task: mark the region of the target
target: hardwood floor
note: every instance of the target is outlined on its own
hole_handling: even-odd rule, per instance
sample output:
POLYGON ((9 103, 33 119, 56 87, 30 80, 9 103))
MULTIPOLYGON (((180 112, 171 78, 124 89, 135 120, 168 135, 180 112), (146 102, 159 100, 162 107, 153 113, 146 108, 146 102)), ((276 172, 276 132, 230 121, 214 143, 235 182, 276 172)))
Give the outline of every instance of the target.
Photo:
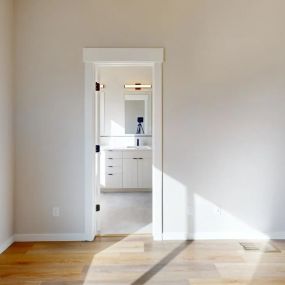
POLYGON ((0 256, 0 285, 20 284, 27 285, 53 285, 130 284, 134 285, 145 284, 167 284, 218 285, 233 284, 237 285, 252 284, 285 284, 285 241, 274 241, 270 242, 276 250, 246 250, 236 241, 189 241, 185 242, 171 241, 156 242, 147 236, 129 236, 125 237, 98 237, 95 242, 49 242, 27 243, 16 243, 0 256))

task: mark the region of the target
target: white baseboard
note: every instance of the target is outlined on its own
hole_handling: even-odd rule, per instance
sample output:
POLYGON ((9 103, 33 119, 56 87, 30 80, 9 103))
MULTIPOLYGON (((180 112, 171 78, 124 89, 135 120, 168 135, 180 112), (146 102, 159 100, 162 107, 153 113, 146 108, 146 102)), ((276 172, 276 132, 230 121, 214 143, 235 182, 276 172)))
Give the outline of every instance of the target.
MULTIPOLYGON (((154 240, 217 240, 225 240, 234 239, 238 240, 247 239, 258 239, 262 240, 271 239, 285 239, 285 232, 278 232, 265 235, 266 234, 255 234, 233 233, 213 233, 209 232, 205 233, 197 233, 173 232, 163 233, 162 237, 160 234, 153 235, 154 240)), ((88 240, 86 233, 62 233, 60 234, 16 234, 0 245, 0 254, 4 251, 14 242, 51 241, 83 241, 88 240)))
POLYGON ((272 239, 285 239, 285 232, 273 233, 268 234, 258 233, 232 233, 228 232, 224 233, 215 233, 211 232, 197 233, 175 232, 170 232, 168 233, 163 233, 163 240, 227 240, 234 239, 232 240, 238 239, 236 240, 249 239, 265 240, 272 239))
POLYGON ((36 241, 34 242, 41 241, 83 241, 87 240, 86 238, 86 234, 84 233, 59 233, 61 234, 56 233, 54 234, 15 234, 14 236, 14 240, 18 242, 29 242, 36 241))
POLYGON ((191 239, 187 233, 183 232, 166 232, 162 234, 163 241, 164 240, 186 240, 191 239))
POLYGON ((270 239, 279 239, 281 240, 285 239, 285 232, 278 232, 270 234, 270 239))
POLYGON ((6 250, 9 246, 13 244, 14 240, 14 236, 11 236, 9 239, 4 242, 0 243, 0 254, 6 250))

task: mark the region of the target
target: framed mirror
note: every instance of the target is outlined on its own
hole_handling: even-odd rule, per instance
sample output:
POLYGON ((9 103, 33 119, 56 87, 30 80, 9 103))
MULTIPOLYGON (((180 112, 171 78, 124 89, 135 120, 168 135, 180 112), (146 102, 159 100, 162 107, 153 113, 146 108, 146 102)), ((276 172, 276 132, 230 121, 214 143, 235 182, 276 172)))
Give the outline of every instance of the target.
POLYGON ((151 135, 151 95, 138 95, 124 95, 124 104, 125 110, 124 114, 125 120, 125 135, 151 135))

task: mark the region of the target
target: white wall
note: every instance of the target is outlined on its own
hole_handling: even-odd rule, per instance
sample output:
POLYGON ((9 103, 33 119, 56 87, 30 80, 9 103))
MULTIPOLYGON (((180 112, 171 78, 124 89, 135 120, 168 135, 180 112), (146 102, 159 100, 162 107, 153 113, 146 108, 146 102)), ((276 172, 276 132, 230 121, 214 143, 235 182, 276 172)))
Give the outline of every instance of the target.
POLYGON ((14 179, 14 147, 13 114, 13 87, 12 83, 13 75, 13 6, 13 1, 9 0, 0 0, 0 252, 5 249, 10 242, 13 235, 13 193, 14 187, 13 183, 14 179))
POLYGON ((285 134, 285 80, 285 48, 284 19, 285 0, 184 0, 170 1, 106 0, 102 1, 90 0, 16 0, 17 48, 17 168, 16 229, 18 233, 75 233, 84 231, 84 198, 83 194, 84 172, 83 166, 84 148, 83 136, 84 124, 84 67, 82 61, 82 47, 165 47, 166 61, 163 72, 163 121, 164 153, 163 157, 164 177, 164 229, 167 237, 185 237, 190 232, 200 236, 230 236, 235 230, 239 236, 257 232, 268 233, 285 233, 284 191, 285 179, 285 154, 284 150, 285 134), (62 208, 62 214, 58 219, 51 218, 51 208, 55 204, 62 208))

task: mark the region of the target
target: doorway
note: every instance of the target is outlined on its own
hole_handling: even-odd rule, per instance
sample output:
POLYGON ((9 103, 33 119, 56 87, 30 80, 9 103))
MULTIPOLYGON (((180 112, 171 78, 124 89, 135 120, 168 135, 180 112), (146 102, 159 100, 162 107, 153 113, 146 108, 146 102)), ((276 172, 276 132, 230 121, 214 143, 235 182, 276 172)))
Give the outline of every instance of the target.
MULTIPOLYGON (((93 240, 100 229, 99 220, 99 212, 95 212, 100 208, 100 190, 102 185, 100 183, 100 175, 102 160, 100 157, 100 152, 96 152, 96 145, 101 145, 102 133, 100 135, 100 126, 102 130, 102 120, 100 120, 100 105, 103 102, 99 98, 101 91, 96 90, 96 81, 104 89, 104 82, 100 83, 100 75, 99 68, 103 66, 114 66, 142 67, 147 68, 151 71, 152 85, 152 93, 151 108, 148 109, 149 103, 145 94, 141 94, 133 100, 132 94, 124 94, 125 98, 124 108, 127 109, 136 105, 138 109, 142 109, 142 105, 145 112, 150 112, 152 120, 144 113, 144 116, 137 116, 137 132, 141 132, 145 129, 151 132, 152 139, 151 148, 140 153, 133 158, 132 163, 137 159, 136 170, 141 169, 142 165, 138 162, 142 155, 146 156, 144 161, 146 165, 150 162, 151 174, 152 178, 151 182, 152 214, 152 235, 155 240, 162 240, 162 224, 163 209, 162 182, 162 73, 163 49, 116 49, 89 48, 84 49, 85 77, 85 198, 86 204, 85 211, 85 224, 86 240, 93 240), (150 152, 152 160, 147 159, 150 152), (137 101, 138 105, 131 101, 137 101)), ((131 181, 129 180, 136 175, 129 175, 135 168, 133 165, 125 178, 125 183, 122 188, 142 188, 149 185, 144 184, 149 178, 142 179, 138 178, 138 171, 136 178, 131 181), (143 183, 135 185, 131 183, 143 183)), ((137 133, 132 137, 134 145, 129 145, 129 147, 136 147, 143 138, 142 133, 137 133)), ((134 128, 133 123, 126 123, 125 131, 134 128)), ((130 152, 122 155, 129 156, 142 150, 137 149, 131 155, 130 152)), ((126 158, 124 170, 128 168, 128 157, 124 157, 126 158)), ((121 156, 121 152, 117 152, 115 156, 121 156)), ((111 179, 111 183, 116 181, 118 187, 118 181, 111 179)), ((139 88, 132 86, 133 91, 139 88)), ((126 116, 133 116, 132 112, 126 116)), ((116 131, 121 129, 117 126, 116 131)))
POLYGON ((99 136, 100 151, 98 154, 100 162, 98 165, 97 190, 95 194, 95 198, 101 209, 97 214, 97 234, 101 236, 107 236, 137 234, 152 234, 152 228, 152 67, 145 65, 110 65, 100 64, 96 65, 97 82, 96 103, 99 107, 95 121, 100 122, 95 126, 100 129, 94 132, 99 136))

